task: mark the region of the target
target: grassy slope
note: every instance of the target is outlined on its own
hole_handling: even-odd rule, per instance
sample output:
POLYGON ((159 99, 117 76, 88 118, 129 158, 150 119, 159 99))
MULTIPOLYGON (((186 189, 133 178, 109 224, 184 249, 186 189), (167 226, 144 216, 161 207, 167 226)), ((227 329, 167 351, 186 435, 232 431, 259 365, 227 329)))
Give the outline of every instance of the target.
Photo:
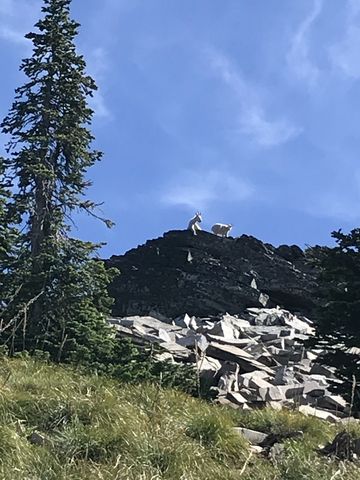
POLYGON ((334 462, 318 457, 314 451, 317 446, 335 435, 335 427, 317 420, 288 412, 263 411, 244 413, 212 406, 178 392, 161 390, 155 386, 126 386, 94 376, 83 376, 68 369, 27 360, 12 360, 2 359, 0 365, 0 480, 39 480, 84 479, 155 480, 159 479, 180 480, 330 480, 336 471, 341 472, 333 478, 347 480, 360 479, 360 466, 334 462), (304 430, 304 439, 287 441, 285 455, 275 463, 258 456, 252 456, 244 472, 240 473, 249 455, 249 447, 245 440, 233 433, 232 428, 236 424, 271 432, 304 430), (49 441, 43 446, 31 444, 27 438, 34 431, 42 433, 49 441))

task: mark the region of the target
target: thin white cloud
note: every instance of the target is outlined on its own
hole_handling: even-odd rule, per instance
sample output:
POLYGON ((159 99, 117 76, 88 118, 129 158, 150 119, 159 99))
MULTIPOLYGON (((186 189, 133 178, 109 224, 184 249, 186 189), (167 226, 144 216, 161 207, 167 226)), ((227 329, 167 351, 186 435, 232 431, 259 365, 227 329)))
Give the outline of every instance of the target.
POLYGON ((253 139, 257 144, 263 147, 273 147, 285 143, 299 134, 302 131, 286 119, 269 119, 266 111, 260 100, 255 87, 246 82, 234 63, 229 57, 219 52, 212 49, 207 51, 207 55, 210 60, 210 64, 212 69, 221 79, 235 94, 237 98, 238 108, 239 112, 235 132, 247 135, 253 139))
POLYGON ((309 87, 315 86, 318 82, 320 71, 314 62, 310 59, 310 53, 309 36, 314 23, 321 13, 323 5, 323 0, 315 0, 311 11, 301 23, 291 40, 291 45, 290 50, 287 56, 287 62, 290 69, 297 77, 307 83, 309 87))
POLYGON ((91 70, 93 75, 99 77, 103 78, 103 77, 108 70, 109 63, 107 57, 108 55, 105 49, 101 47, 97 47, 92 51, 88 57, 87 62, 88 66, 91 70))
POLYGON ((24 20, 24 15, 29 15, 33 16, 33 14, 39 12, 42 4, 42 0, 0 0, 0 15, 15 16, 24 20))
POLYGON ((359 23, 360 5, 360 0, 348 0, 347 7, 346 26, 343 38, 337 43, 331 46, 329 50, 330 59, 334 67, 338 69, 345 75, 354 79, 360 79, 360 64, 359 60, 360 42, 360 27, 359 23))
POLYGON ((299 134, 301 130, 290 123, 286 120, 282 119, 278 120, 268 120, 264 111, 260 105, 253 105, 248 107, 241 116, 240 124, 241 126, 241 132, 253 137, 262 147, 271 147, 285 143, 299 134))
POLYGON ((180 205, 188 207, 193 210, 205 210, 212 202, 219 201, 228 201, 237 202, 242 201, 252 196, 254 192, 253 186, 247 181, 243 179, 237 178, 227 172, 216 170, 211 170, 206 173, 188 171, 183 173, 178 181, 172 183, 166 189, 161 198, 162 202, 168 205, 180 205))
MULTIPOLYGON (((30 31, 35 23, 41 15, 41 2, 38 0, 0 0, 0 42, 2 40, 24 48, 31 48, 31 42, 25 38, 25 34, 30 31)), ((107 53, 104 49, 98 47, 85 56, 88 64, 88 70, 91 75, 95 77, 98 85, 103 84, 105 80, 105 75, 108 69, 107 53)), ((90 107, 94 110, 95 114, 98 118, 111 118, 111 112, 107 105, 104 95, 101 88, 93 94, 95 95, 89 101, 90 107)), ((121 2, 125 5, 127 2, 121 2)))
POLYGON ((305 206, 305 212, 313 216, 323 218, 330 218, 340 222, 351 222, 360 220, 360 213, 359 202, 360 198, 349 198, 341 197, 331 193, 325 193, 317 198, 313 198, 310 205, 305 206))
POLYGON ((107 106, 105 99, 101 92, 99 90, 94 93, 93 97, 89 99, 89 104, 90 108, 94 111, 95 116, 99 118, 106 118, 108 119, 112 117, 111 113, 108 107, 107 106))
POLYGON ((22 31, 18 31, 8 26, 4 25, 0 25, 0 37, 1 39, 12 43, 15 44, 23 46, 27 46, 31 45, 29 40, 25 38, 24 34, 22 31))
POLYGON ((309 214, 316 217, 329 218, 338 221, 341 227, 341 222, 358 222, 360 219, 360 170, 354 169, 350 178, 342 179, 344 183, 346 180, 347 190, 339 189, 337 184, 330 185, 331 190, 327 189, 319 192, 307 198, 308 202, 305 206, 304 210, 309 214))
POLYGON ((31 30, 40 13, 40 7, 41 3, 37 0, 0 0, 0 40, 5 41, 18 46, 27 48, 31 46, 31 42, 24 37, 27 32, 31 30))
POLYGON ((91 108, 94 110, 96 117, 101 118, 111 118, 112 114, 108 107, 101 87, 105 82, 106 73, 109 71, 109 63, 107 57, 107 53, 105 49, 101 47, 97 47, 87 55, 86 54, 88 71, 91 76, 93 76, 99 88, 89 102, 91 108))

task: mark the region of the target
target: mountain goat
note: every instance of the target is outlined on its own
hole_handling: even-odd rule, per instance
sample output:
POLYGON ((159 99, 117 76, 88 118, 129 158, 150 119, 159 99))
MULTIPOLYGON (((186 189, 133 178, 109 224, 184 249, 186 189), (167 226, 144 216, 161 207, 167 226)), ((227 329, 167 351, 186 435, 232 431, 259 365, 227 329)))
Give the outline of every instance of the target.
POLYGON ((201 231, 201 228, 199 224, 200 223, 202 222, 202 217, 200 212, 197 212, 194 216, 189 222, 187 230, 192 230, 192 231, 195 236, 197 231, 201 231))
POLYGON ((211 229, 214 234, 221 237, 227 237, 229 233, 232 228, 232 226, 231 224, 227 224, 217 223, 213 225, 211 229))

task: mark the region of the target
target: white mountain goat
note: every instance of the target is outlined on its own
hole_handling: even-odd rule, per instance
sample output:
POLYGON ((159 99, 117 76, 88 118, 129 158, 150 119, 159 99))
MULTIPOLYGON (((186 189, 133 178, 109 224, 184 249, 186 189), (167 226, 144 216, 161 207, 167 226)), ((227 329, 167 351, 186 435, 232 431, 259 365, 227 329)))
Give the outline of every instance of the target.
POLYGON ((200 212, 197 212, 194 216, 189 222, 187 230, 192 230, 192 231, 195 236, 197 231, 201 231, 201 228, 199 224, 200 223, 202 222, 202 217, 200 212))
POLYGON ((221 237, 227 237, 229 233, 232 228, 232 226, 231 224, 227 224, 217 223, 213 225, 211 229, 214 234, 221 237))

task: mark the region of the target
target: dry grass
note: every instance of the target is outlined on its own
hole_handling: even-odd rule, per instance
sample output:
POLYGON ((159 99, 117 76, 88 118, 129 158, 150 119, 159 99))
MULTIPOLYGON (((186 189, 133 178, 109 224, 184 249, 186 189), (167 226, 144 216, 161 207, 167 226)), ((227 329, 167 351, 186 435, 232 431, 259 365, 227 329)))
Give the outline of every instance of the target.
POLYGON ((48 365, 27 359, 9 360, 5 358, 0 363, 0 479, 5 480, 80 480, 161 480, 329 480, 338 472, 335 479, 352 480, 360 479, 360 468, 355 465, 331 462, 318 456, 314 449, 335 435, 335 428, 322 422, 289 412, 262 411, 243 414, 210 405, 178 392, 162 390, 157 385, 129 386, 95 376, 86 376, 62 367, 48 365), (249 459, 249 446, 245 440, 233 433, 232 427, 239 424, 269 432, 282 432, 295 429, 304 431, 304 439, 286 442, 286 452, 275 462, 254 455, 249 459), (34 445, 27 439, 34 431, 39 432, 46 440, 43 445, 34 445))

